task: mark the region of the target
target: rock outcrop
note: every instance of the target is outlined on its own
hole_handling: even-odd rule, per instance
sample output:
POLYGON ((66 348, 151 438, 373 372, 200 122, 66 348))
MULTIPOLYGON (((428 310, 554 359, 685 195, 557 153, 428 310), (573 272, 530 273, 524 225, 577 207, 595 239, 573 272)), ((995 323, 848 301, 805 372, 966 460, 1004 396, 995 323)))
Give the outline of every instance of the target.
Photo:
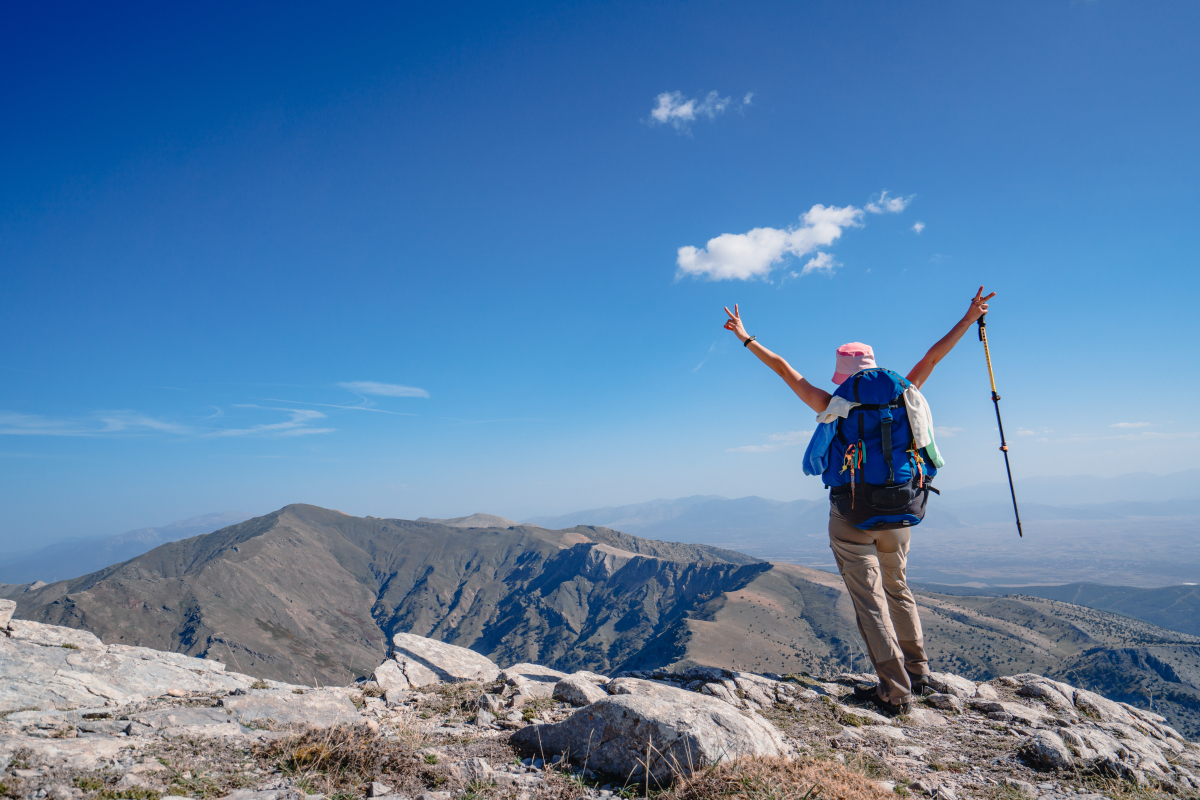
POLYGON ((608 774, 629 776, 633 783, 659 787, 668 785, 677 777, 690 775, 694 770, 745 756, 782 756, 789 750, 774 725, 753 714, 744 714, 724 701, 658 683, 625 678, 609 683, 611 695, 586 706, 561 723, 528 726, 513 735, 514 743, 549 755, 560 755, 575 763, 608 774))
POLYGON ((302 759, 321 757, 338 736, 412 766, 392 773, 354 772, 354 782, 322 789, 397 800, 436 790, 427 800, 451 800, 451 791, 495 785, 500 792, 561 794, 571 773, 579 794, 600 800, 633 786, 655 788, 701 767, 749 756, 820 761, 833 755, 851 763, 870 763, 881 793, 895 787, 937 798, 988 796, 1007 790, 1046 800, 1102 798, 1093 789, 1115 779, 1148 797, 1200 795, 1200 746, 1186 740, 1161 716, 1031 672, 980 683, 952 674, 934 674, 933 691, 904 717, 889 717, 855 698, 854 687, 875 681, 871 675, 840 674, 826 679, 698 668, 679 673, 641 671, 612 678, 584 671, 568 675, 530 663, 502 670, 474 652, 407 634, 369 680, 342 687, 317 688, 267 681, 228 671, 220 663, 142 648, 109 645, 77 631, 11 619, 0 627, 0 784, 17 800, 77 800, 173 794, 247 800, 300 800, 315 780, 344 780, 344 771, 306 771, 304 779, 278 771, 282 751, 302 759), (200 761, 178 762, 183 751, 203 754, 200 761), (420 739, 426 745, 417 753, 405 743, 420 739))

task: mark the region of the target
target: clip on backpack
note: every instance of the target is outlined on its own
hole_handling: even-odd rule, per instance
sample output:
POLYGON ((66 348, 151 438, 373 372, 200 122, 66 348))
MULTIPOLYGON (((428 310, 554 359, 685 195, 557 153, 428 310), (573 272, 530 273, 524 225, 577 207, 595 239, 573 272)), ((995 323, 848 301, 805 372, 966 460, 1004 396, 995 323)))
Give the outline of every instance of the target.
POLYGON ((856 373, 841 384, 834 394, 859 404, 851 410, 846 418, 837 420, 837 431, 828 450, 828 466, 823 474, 823 481, 830 490, 831 502, 842 517, 856 527, 866 529, 881 523, 897 523, 908 526, 917 525, 923 519, 929 492, 939 493, 930 482, 938 470, 916 447, 903 396, 910 383, 906 379, 888 369, 872 368, 856 373))

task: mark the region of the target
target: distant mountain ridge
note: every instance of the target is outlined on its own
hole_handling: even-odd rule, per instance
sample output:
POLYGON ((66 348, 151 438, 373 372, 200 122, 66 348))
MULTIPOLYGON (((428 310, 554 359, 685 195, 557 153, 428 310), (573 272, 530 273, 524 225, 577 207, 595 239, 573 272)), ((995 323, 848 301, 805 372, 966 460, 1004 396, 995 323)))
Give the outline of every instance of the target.
POLYGON ((162 544, 211 532, 250 519, 251 514, 240 512, 217 512, 177 521, 164 526, 138 529, 107 537, 59 542, 30 553, 17 554, 0 559, 0 583, 27 584, 39 580, 49 582, 79 576, 138 556, 162 544))

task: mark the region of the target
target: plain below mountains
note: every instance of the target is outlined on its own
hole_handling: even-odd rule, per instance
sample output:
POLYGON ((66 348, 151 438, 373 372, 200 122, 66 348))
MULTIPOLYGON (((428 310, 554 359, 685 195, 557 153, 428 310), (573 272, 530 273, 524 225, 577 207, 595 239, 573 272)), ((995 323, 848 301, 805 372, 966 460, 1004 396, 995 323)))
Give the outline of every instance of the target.
MULTIPOLYGON (((567 671, 586 669, 607 674, 629 669, 708 666, 754 671, 827 673, 867 667, 849 600, 838 576, 792 564, 765 562, 727 549, 647 540, 602 527, 582 526, 560 530, 518 525, 501 528, 451 527, 440 523, 355 517, 309 505, 294 505, 213 533, 167 544, 124 563, 72 580, 35 588, 9 586, 0 591, 17 601, 20 618, 90 630, 109 643, 132 644, 221 659, 250 674, 299 683, 343 683, 376 667, 393 632, 409 632, 469 647, 504 665, 532 661, 567 671)), ((1077 685, 1097 685, 1143 708, 1151 701, 1184 730, 1200 731, 1200 639, 1106 612, 1035 597, 964 597, 924 592, 919 596, 933 668, 981 678, 1017 673, 1068 674, 1077 685)))

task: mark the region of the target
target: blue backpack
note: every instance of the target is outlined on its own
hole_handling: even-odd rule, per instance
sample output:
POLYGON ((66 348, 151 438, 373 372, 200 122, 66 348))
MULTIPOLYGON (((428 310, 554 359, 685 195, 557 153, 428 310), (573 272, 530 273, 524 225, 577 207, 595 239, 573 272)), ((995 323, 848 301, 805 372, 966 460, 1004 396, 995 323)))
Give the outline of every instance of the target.
POLYGON ((866 529, 880 523, 919 524, 923 518, 929 492, 935 491, 930 482, 937 472, 932 460, 916 448, 903 396, 910 382, 896 373, 881 367, 859 371, 843 382, 834 394, 859 404, 845 418, 836 420, 836 430, 827 453, 827 466, 822 475, 824 483, 830 490, 831 502, 842 517, 857 527, 866 529))

